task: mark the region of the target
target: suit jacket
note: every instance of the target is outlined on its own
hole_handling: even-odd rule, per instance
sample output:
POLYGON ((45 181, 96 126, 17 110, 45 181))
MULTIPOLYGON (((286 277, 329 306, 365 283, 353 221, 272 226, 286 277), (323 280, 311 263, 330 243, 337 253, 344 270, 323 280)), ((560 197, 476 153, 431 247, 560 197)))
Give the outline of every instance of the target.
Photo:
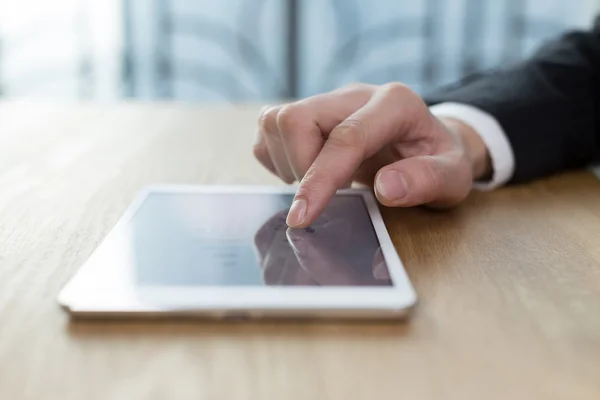
POLYGON ((562 170, 583 167, 600 160, 600 16, 591 31, 572 31, 540 48, 532 57, 516 65, 467 77, 458 84, 444 88, 424 98, 429 105, 445 102, 457 102, 472 105, 494 116, 505 131, 515 156, 515 169, 511 182, 523 182, 562 170))

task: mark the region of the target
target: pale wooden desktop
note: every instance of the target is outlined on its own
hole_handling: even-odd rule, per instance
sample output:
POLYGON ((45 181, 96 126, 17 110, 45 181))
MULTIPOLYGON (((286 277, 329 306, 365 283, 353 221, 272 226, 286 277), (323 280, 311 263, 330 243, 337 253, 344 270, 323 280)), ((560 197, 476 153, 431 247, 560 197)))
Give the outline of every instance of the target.
POLYGON ((71 322, 55 301, 57 293, 108 232, 142 186, 155 183, 278 184, 252 159, 251 150, 258 107, 205 107, 186 105, 99 105, 0 103, 0 399, 347 399, 600 399, 600 182, 587 172, 572 173, 531 184, 472 196, 462 207, 446 213, 421 210, 384 210, 385 221, 419 295, 420 303, 408 323, 205 323, 189 321, 138 322, 71 322))

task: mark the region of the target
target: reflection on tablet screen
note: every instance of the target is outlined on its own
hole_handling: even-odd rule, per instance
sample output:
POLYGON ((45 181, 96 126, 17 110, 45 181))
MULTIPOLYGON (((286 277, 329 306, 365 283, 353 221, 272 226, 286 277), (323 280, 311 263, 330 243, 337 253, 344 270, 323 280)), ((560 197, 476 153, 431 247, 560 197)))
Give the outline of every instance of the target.
POLYGON ((358 195, 341 195, 334 197, 325 211, 311 227, 306 229, 289 229, 285 223, 287 212, 293 199, 292 195, 266 194, 179 193, 175 194, 151 193, 137 211, 129 223, 131 250, 137 283, 141 285, 232 286, 283 285, 301 286, 306 285, 333 286, 388 286, 392 285, 378 241, 362 196, 358 195))

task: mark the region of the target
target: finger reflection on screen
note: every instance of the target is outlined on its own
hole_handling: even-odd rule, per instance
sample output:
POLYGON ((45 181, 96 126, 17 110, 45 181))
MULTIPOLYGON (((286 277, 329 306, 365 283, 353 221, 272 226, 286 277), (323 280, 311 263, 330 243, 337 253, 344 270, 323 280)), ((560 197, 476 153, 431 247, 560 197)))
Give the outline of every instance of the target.
POLYGON ((260 259, 260 264, 263 270, 263 280, 268 285, 292 285, 297 286, 318 285, 304 269, 300 267, 298 260, 288 242, 286 235, 287 226, 285 222, 287 210, 282 210, 269 219, 259 230, 255 236, 255 243, 260 259))
POLYGON ((258 231, 255 236, 255 243, 259 257, 265 283, 269 285, 312 285, 335 286, 372 286, 391 285, 389 273, 367 211, 360 197, 350 198, 335 198, 325 211, 310 228, 292 229, 287 227, 285 220, 288 210, 282 210, 271 217, 258 231))
POLYGON ((150 193, 137 210, 128 225, 129 239, 122 244, 127 247, 137 286, 198 286, 327 285, 391 285, 385 262, 379 250, 379 243, 361 195, 340 195, 333 198, 324 212, 309 229, 289 231, 285 221, 289 207, 294 198, 292 194, 158 193, 150 193))

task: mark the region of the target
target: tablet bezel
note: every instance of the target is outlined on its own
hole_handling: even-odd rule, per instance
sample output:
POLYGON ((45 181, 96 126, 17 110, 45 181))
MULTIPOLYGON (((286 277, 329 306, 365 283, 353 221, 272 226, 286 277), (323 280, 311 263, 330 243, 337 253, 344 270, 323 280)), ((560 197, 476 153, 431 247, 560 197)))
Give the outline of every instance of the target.
POLYGON ((402 316, 416 303, 416 295, 408 276, 391 240, 372 192, 367 189, 345 189, 338 191, 337 195, 360 195, 365 203, 392 280, 393 286, 362 287, 250 286, 235 286, 207 287, 134 285, 130 265, 122 265, 122 257, 114 257, 115 247, 127 232, 127 225, 150 193, 189 194, 295 194, 297 188, 293 186, 176 185, 169 184, 147 187, 139 193, 119 221, 88 260, 60 293, 58 302, 74 314, 164 313, 183 312, 192 312, 209 316, 223 316, 242 312, 248 316, 279 316, 303 314, 318 316, 337 314, 345 316, 366 317, 402 316), (122 267, 129 271, 124 274, 122 267))

